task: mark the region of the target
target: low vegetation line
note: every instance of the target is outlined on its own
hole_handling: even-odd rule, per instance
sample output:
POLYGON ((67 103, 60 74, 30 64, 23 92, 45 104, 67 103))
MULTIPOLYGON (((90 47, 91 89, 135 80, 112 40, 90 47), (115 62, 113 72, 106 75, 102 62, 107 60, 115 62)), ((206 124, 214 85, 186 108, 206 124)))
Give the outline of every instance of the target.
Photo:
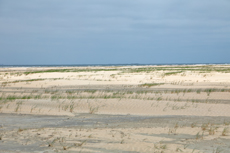
POLYGON ((36 71, 32 71, 24 72, 25 75, 36 73, 45 73, 60 72, 90 72, 105 71, 116 71, 120 69, 49 69, 51 70, 36 71))
POLYGON ((139 85, 141 87, 149 87, 162 85, 165 83, 147 83, 139 85))

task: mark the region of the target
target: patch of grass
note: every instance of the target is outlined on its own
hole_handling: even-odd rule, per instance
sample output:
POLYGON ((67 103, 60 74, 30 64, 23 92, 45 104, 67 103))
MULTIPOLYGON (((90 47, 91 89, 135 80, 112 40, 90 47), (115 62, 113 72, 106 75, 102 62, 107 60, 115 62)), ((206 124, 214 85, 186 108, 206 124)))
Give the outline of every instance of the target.
POLYGON ((178 146, 175 151, 178 152, 183 152, 182 149, 181 150, 178 146))
POLYGON ((106 71, 116 71, 120 69, 106 68, 108 69, 95 69, 87 68, 85 69, 54 69, 39 71, 28 71, 23 73, 26 75, 36 73, 46 73, 61 72, 91 72, 106 71))
POLYGON ((16 105, 15 112, 18 112, 18 109, 19 111, 21 104, 22 106, 22 102, 17 102, 16 105))
POLYGON ((201 89, 199 89, 196 91, 198 95, 199 94, 201 93, 201 89))
POLYGON ((197 126, 197 123, 192 123, 191 126, 191 128, 193 128, 197 126))
POLYGON ((206 65, 204 66, 157 66, 149 67, 131 68, 126 68, 122 69, 122 72, 125 73, 139 73, 144 72, 148 73, 156 71, 173 71, 171 72, 166 72, 169 73, 165 75, 172 75, 178 73, 180 73, 186 71, 198 72, 202 73, 219 72, 226 73, 230 73, 230 68, 228 67, 215 67, 211 65, 206 65))
POLYGON ((71 113, 72 113, 75 107, 75 104, 72 102, 69 107, 71 113))
MULTIPOLYGON (((159 142, 159 144, 154 144, 154 149, 166 150, 168 147, 166 144, 162 144, 162 142, 159 142)), ((160 151, 163 152, 165 151, 160 151)))
POLYGON ((175 75, 176 74, 184 72, 182 71, 178 71, 174 72, 170 72, 164 73, 164 76, 175 75))
POLYGON ((75 93, 75 92, 71 90, 67 90, 66 92, 67 94, 71 94, 75 93))
POLYGON ((204 123, 206 124, 202 124, 201 128, 203 132, 204 131, 207 130, 208 126, 208 124, 204 123))
POLYGON ((203 131, 201 135, 199 131, 195 136, 196 140, 201 139, 205 138, 204 137, 204 133, 203 131))
POLYGON ((31 107, 31 109, 30 113, 32 113, 34 109, 35 110, 37 106, 38 105, 31 107))
POLYGON ((125 143, 124 142, 124 139, 122 139, 120 143, 121 144, 125 143))
POLYGON ((222 136, 227 136, 229 133, 229 128, 227 127, 225 127, 222 132, 222 136))
POLYGON ((89 90, 84 90, 84 92, 89 93, 95 94, 93 93, 97 92, 97 90, 93 90, 87 89, 89 90))
POLYGON ((81 147, 85 144, 86 144, 87 140, 82 140, 84 141, 80 141, 80 143, 75 143, 74 146, 81 147))
POLYGON ((54 147, 54 144, 60 139, 58 138, 57 138, 52 141, 46 142, 48 143, 48 147, 54 147))
POLYGON ((162 85, 165 83, 147 83, 139 85, 141 87, 149 87, 162 85))
POLYGON ((89 113, 92 114, 96 114, 94 113, 98 112, 99 108, 99 106, 95 107, 89 105, 89 113))
POLYGON ((2 84, 14 83, 25 82, 29 82, 38 81, 42 81, 46 79, 29 79, 27 80, 19 80, 8 82, 3 82, 2 84))
POLYGON ((209 135, 214 135, 215 134, 215 130, 218 128, 215 127, 210 127, 209 131, 208 129, 209 135))
POLYGON ((18 99, 18 97, 13 95, 8 95, 6 98, 6 100, 13 101, 17 99, 18 99))
POLYGON ((230 122, 228 122, 224 120, 224 125, 230 125, 230 122))

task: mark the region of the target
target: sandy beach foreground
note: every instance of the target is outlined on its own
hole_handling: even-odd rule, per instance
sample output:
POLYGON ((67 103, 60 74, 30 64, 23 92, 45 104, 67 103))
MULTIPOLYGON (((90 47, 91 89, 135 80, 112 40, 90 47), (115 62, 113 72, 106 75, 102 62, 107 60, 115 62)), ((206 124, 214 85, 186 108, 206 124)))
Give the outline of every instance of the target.
POLYGON ((79 152, 83 153, 94 152, 130 152, 134 153, 139 152, 171 153, 175 152, 196 153, 230 153, 230 65, 187 65, 183 66, 173 65, 168 66, 124 66, 102 67, 16 67, 0 68, 0 152, 6 153, 17 152, 17 153, 32 152, 46 153, 53 152, 79 152))

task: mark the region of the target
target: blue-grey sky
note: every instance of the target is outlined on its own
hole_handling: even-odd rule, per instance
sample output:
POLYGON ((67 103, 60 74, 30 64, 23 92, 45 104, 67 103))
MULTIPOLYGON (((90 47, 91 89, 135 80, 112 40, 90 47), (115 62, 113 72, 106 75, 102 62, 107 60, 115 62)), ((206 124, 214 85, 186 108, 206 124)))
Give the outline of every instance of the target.
POLYGON ((138 0, 0 0, 0 64, 10 65, 19 64, 111 64, 140 63, 144 64, 153 63, 230 63, 230 0, 224 0, 138 0))

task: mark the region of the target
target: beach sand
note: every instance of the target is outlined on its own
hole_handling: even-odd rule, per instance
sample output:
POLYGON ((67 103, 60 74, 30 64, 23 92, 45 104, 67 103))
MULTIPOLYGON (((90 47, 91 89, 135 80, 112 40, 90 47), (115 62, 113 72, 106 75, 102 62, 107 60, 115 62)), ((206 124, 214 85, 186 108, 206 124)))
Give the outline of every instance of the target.
POLYGON ((0 152, 8 153, 13 152, 105 152, 150 152, 163 153, 184 152, 189 153, 193 152, 216 153, 221 152, 226 153, 230 152, 230 65, 166 65, 164 66, 127 66, 95 67, 20 67, 0 68, 0 152))

